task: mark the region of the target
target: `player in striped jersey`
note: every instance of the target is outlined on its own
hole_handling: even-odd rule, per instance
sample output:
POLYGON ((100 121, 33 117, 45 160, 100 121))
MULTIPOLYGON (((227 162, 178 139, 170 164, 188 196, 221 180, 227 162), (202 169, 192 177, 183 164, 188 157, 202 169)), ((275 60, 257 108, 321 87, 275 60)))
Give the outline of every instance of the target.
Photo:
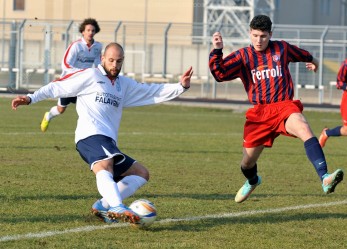
POLYGON ((341 65, 338 72, 337 77, 336 88, 342 90, 343 92, 341 100, 340 109, 343 124, 342 126, 338 126, 332 129, 325 128, 323 129, 319 138, 319 142, 322 148, 324 147, 327 140, 330 136, 347 136, 347 59, 345 59, 343 63, 341 65))
POLYGON ((253 18, 250 24, 250 39, 252 44, 248 47, 242 48, 223 58, 223 42, 221 34, 217 32, 213 34, 212 42, 214 49, 210 52, 209 63, 210 70, 217 82, 228 81, 240 78, 248 95, 249 102, 255 105, 246 112, 246 121, 244 127, 243 156, 241 163, 241 170, 247 180, 235 196, 235 201, 239 203, 245 201, 256 187, 262 182, 261 178, 257 173, 257 161, 265 147, 271 147, 276 137, 283 135, 300 138, 304 143, 307 156, 315 168, 322 182, 323 192, 328 193, 333 192, 336 186, 343 178, 343 172, 340 168, 330 175, 327 171, 327 165, 323 151, 302 112, 304 107, 299 100, 293 100, 294 91, 292 79, 287 65, 291 62, 306 62, 306 69, 316 72, 318 68, 318 61, 307 51, 284 41, 271 41, 272 31, 272 23, 269 17, 264 15, 258 15, 253 18))
MULTIPOLYGON (((95 34, 99 32, 100 28, 97 21, 91 18, 87 18, 79 25, 79 30, 82 35, 82 37, 70 44, 65 53, 63 57, 62 64, 62 72, 61 77, 79 70, 97 66, 100 62, 101 55, 102 45, 101 43, 94 40, 95 34)), ((57 105, 52 107, 49 111, 45 113, 41 123, 41 129, 44 133, 48 129, 49 123, 51 119, 65 112, 66 108, 71 103, 76 103, 77 97, 70 97, 68 98, 59 98, 57 105)))

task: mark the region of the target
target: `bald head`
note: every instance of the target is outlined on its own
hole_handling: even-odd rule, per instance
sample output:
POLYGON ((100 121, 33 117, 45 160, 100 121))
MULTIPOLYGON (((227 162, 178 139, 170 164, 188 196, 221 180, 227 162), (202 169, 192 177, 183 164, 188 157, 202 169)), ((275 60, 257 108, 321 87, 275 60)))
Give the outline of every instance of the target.
POLYGON ((110 43, 105 47, 104 54, 102 55, 106 56, 105 55, 109 49, 115 49, 122 52, 124 57, 124 52, 123 48, 119 43, 113 42, 111 43, 110 43))

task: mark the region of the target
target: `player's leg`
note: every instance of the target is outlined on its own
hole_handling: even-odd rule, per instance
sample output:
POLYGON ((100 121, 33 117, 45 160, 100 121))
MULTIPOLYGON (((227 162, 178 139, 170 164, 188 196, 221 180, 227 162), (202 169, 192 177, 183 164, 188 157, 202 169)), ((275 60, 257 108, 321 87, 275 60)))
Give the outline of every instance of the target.
POLYGON ((336 126, 336 127, 332 129, 326 128, 323 129, 319 138, 319 142, 322 148, 324 147, 329 137, 347 136, 347 93, 345 90, 342 96, 340 107, 340 111, 343 123, 343 126, 336 126))
MULTIPOLYGON (((148 182, 149 178, 149 173, 147 169, 141 164, 137 162, 129 156, 125 155, 126 159, 118 165, 114 165, 114 179, 117 183, 117 184, 122 201, 127 198, 133 195, 137 190, 148 182)), ((96 201, 93 206, 101 204, 104 209, 109 209, 110 205, 105 198, 96 201)))
POLYGON ((121 195, 122 200, 123 200, 131 196, 140 188, 148 182, 149 178, 149 173, 147 169, 141 164, 140 163, 135 161, 128 170, 124 172, 121 176, 122 176, 122 179, 118 181, 117 182, 118 187, 121 195))
POLYGON ((113 157, 112 159, 104 160, 98 162, 94 164, 93 169, 94 174, 95 172, 97 182, 97 186, 98 190, 101 195, 107 202, 110 206, 107 212, 107 216, 113 220, 117 220, 119 219, 125 222, 135 223, 139 221, 139 216, 126 206, 122 203, 122 199, 119 191, 117 183, 113 180, 113 173, 110 171, 113 171, 113 157))
POLYGON ((58 101, 57 105, 52 107, 49 111, 45 113, 41 123, 41 128, 42 132, 45 132, 48 128, 50 121, 55 117, 65 112, 65 111, 67 107, 70 103, 76 103, 76 97, 71 97, 73 98, 59 98, 58 101))
POLYGON ((316 171, 322 182, 322 186, 325 193, 329 193, 333 192, 337 184, 342 181, 344 172, 340 169, 336 170, 333 174, 328 174, 327 165, 326 159, 318 140, 314 135, 307 121, 304 116, 300 113, 292 113, 288 118, 285 124, 285 127, 288 133, 293 135, 301 139, 304 143, 306 154, 308 158, 314 167, 316 171))
POLYGON ((240 188, 235 197, 235 202, 240 203, 246 200, 251 194, 257 186, 261 184, 261 178, 257 173, 257 163, 256 163, 260 155, 264 148, 264 146, 263 145, 252 148, 243 148, 243 158, 241 162, 241 170, 243 174, 247 179, 243 186, 240 188))
POLYGON ((93 213, 98 216, 106 219, 108 216, 111 220, 118 219, 124 221, 133 223, 139 221, 140 217, 122 203, 122 199, 117 184, 114 179, 114 165, 125 161, 125 157, 118 149, 114 140, 108 137, 100 135, 95 135, 79 141, 76 146, 77 149, 83 159, 91 166, 91 170, 95 173, 97 188, 100 194, 107 202, 111 207, 108 209, 102 209, 100 205, 97 204, 93 205, 93 213))

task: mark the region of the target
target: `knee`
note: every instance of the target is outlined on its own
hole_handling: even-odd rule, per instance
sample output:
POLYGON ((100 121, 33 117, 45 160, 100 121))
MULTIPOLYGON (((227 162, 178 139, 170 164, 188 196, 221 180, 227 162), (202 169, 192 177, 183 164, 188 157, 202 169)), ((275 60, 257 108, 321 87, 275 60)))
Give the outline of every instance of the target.
POLYGON ((149 181, 150 175, 148 170, 144 167, 141 172, 139 176, 143 177, 143 178, 147 180, 145 181, 149 181))
POLYGON ((256 163, 256 160, 252 160, 251 158, 243 158, 243 160, 241 162, 241 168, 246 169, 248 169, 253 168, 256 163))
POLYGON ((59 107, 57 108, 60 114, 64 113, 66 109, 66 107, 57 106, 59 107))
POLYGON ((137 175, 143 178, 147 181, 149 180, 150 176, 148 169, 141 164, 137 162, 135 162, 130 170, 126 175, 137 175))

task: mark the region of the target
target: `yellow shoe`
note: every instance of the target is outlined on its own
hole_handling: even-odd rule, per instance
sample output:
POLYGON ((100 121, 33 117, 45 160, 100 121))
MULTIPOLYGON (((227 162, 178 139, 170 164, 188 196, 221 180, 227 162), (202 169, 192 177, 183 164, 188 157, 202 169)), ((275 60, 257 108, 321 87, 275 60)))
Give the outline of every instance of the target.
POLYGON ((50 112, 46 112, 44 115, 44 116, 41 123, 41 131, 44 132, 48 129, 49 123, 49 119, 48 121, 47 117, 49 113, 50 112))

